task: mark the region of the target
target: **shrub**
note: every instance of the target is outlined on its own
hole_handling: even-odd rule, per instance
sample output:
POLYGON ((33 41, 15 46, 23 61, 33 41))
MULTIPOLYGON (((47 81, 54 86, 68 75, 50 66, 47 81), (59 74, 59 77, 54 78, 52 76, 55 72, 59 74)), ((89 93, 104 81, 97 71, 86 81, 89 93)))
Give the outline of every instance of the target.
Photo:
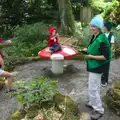
POLYGON ((111 31, 114 33, 115 39, 115 47, 116 49, 120 49, 120 25, 119 25, 111 31))
POLYGON ((84 24, 80 22, 76 22, 75 25, 75 31, 74 36, 75 38, 78 42, 77 46, 78 44, 79 48, 81 46, 86 47, 88 44, 90 40, 91 36, 90 30, 88 26, 86 26, 82 27, 82 24, 84 24))
POLYGON ((119 5, 119 0, 114 0, 113 2, 109 3, 108 4, 104 9, 103 14, 102 12, 104 19, 107 21, 111 21, 109 20, 113 21, 115 21, 113 22, 119 24, 120 22, 119 13, 120 3, 119 5))
POLYGON ((57 94, 57 82, 54 80, 50 80, 46 78, 42 77, 38 77, 40 78, 36 78, 30 81, 22 81, 24 80, 18 81, 14 83, 16 88, 17 88, 17 93, 16 91, 18 102, 22 104, 26 104, 29 105, 29 103, 33 103, 36 104, 34 103, 38 104, 45 101, 52 100, 53 98, 53 96, 56 92, 57 94))
POLYGON ((12 47, 10 48, 5 48, 6 53, 7 51, 8 56, 22 57, 26 57, 37 56, 39 51, 44 48, 47 47, 47 40, 44 40, 37 43, 33 44, 32 43, 28 44, 28 45, 23 42, 14 42, 12 47))
POLYGON ((14 33, 13 42, 13 46, 10 48, 5 48, 5 49, 7 52, 8 56, 15 56, 24 57, 37 56, 37 55, 39 51, 40 50, 46 47, 47 47, 47 40, 49 33, 48 34, 48 29, 49 25, 42 23, 37 23, 30 25, 26 25, 20 28, 19 27, 17 28, 16 29, 14 33))
POLYGON ((0 25, 0 38, 1 36, 3 40, 5 40, 9 39, 13 37, 13 34, 14 28, 12 28, 9 24, 8 26, 2 25, 0 25))
POLYGON ((93 12, 94 14, 98 14, 102 12, 103 12, 103 11, 106 7, 108 3, 103 0, 89 0, 89 3, 92 8, 93 8, 93 12))
POLYGON ((19 27, 15 30, 14 35, 14 36, 13 40, 22 42, 26 44, 33 43, 33 44, 39 42, 39 41, 43 41, 43 40, 47 39, 47 38, 49 34, 48 29, 49 25, 42 23, 34 23, 36 24, 26 25, 22 26, 24 27, 19 28, 19 27))

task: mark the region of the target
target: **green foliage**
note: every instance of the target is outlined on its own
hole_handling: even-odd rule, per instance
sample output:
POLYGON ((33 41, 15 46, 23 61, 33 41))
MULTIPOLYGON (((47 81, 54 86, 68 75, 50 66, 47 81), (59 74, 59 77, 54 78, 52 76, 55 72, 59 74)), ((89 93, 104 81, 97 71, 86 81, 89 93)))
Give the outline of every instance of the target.
POLYGON ((105 97, 105 101, 109 109, 117 115, 119 115, 120 117, 120 82, 118 79, 117 83, 116 81, 112 88, 110 88, 107 92, 105 97))
POLYGON ((75 31, 74 36, 78 42, 77 46, 78 44, 78 47, 84 46, 85 48, 88 44, 90 40, 91 36, 91 34, 88 26, 84 27, 81 26, 85 23, 77 22, 75 24, 75 31))
POLYGON ((23 80, 15 82, 15 85, 17 89, 17 98, 19 103, 24 104, 35 103, 33 104, 37 103, 40 103, 48 100, 52 100, 53 98, 53 96, 56 92, 57 94, 57 82, 54 80, 50 80, 46 78, 42 77, 38 77, 40 78, 36 78, 30 81, 21 81, 23 80))
POLYGON ((120 19, 119 15, 120 11, 120 5, 119 0, 113 0, 113 2, 109 3, 105 8, 102 14, 103 14, 104 19, 107 21, 113 21, 115 23, 119 24, 120 23, 120 19))
POLYGON ((111 31, 113 32, 113 33, 115 37, 115 49, 120 49, 120 25, 119 25, 111 31))
POLYGON ((11 0, 2 0, 1 2, 0 0, 1 4, 1 8, 0 21, 0 25, 2 25, 2 24, 6 26, 10 25, 11 26, 17 25, 20 24, 25 23, 25 14, 28 7, 28 6, 25 0, 15 0, 17 1, 11 0))
POLYGON ((118 0, 114 0, 113 5, 113 10, 110 15, 110 16, 114 22, 117 22, 115 23, 120 24, 120 1, 118 0))
POLYGON ((3 40, 11 39, 13 36, 14 27, 13 29, 9 24, 7 27, 3 25, 4 26, 0 26, 0 38, 1 36, 3 40))
POLYGON ((68 9, 66 13, 67 18, 65 19, 67 19, 66 23, 68 24, 69 29, 68 29, 71 35, 72 34, 73 34, 75 29, 74 22, 74 17, 72 11, 72 6, 70 0, 65 0, 65 4, 67 5, 67 9, 68 9))
POLYGON ((22 26, 25 24, 30 24, 42 21, 45 21, 47 23, 53 23, 57 21, 58 17, 58 10, 57 1, 55 0, 22 0, 1 0, 0 3, 0 38, 1 36, 5 39, 12 38, 13 36, 13 32, 15 28, 17 25, 22 26))
POLYGON ((23 119, 26 113, 24 110, 20 110, 18 111, 17 111, 11 115, 8 119, 9 120, 19 120, 23 119))
POLYGON ((12 48, 9 50, 9 48, 6 48, 6 53, 7 51, 8 56, 23 57, 26 57, 37 56, 39 51, 47 46, 47 41, 45 40, 42 41, 34 44, 30 44, 28 45, 24 43, 20 42, 15 42, 12 48))
POLYGON ((37 56, 39 51, 47 46, 47 39, 49 34, 48 31, 48 26, 50 26, 42 23, 34 23, 36 24, 26 25, 20 28, 18 27, 14 33, 13 42, 13 44, 11 48, 5 48, 6 52, 7 52, 8 56, 13 56, 26 57, 37 56))
POLYGON ((59 26, 60 26, 61 33, 65 35, 73 35, 75 26, 74 25, 74 17, 72 12, 72 8, 71 1, 69 0, 58 0, 59 8, 60 17, 59 15, 60 22, 59 26))
POLYGON ((7 70, 12 70, 14 68, 14 64, 15 60, 14 58, 19 57, 17 58, 21 57, 22 58, 27 57, 38 56, 38 52, 42 49, 46 47, 47 47, 47 41, 49 33, 48 34, 48 29, 49 25, 42 23, 34 23, 36 24, 26 25, 22 27, 17 27, 15 31, 14 30, 14 35, 13 40, 12 38, 13 43, 11 47, 6 47, 2 50, 5 50, 7 54, 6 55, 5 60, 4 58, 5 62, 5 66, 7 70))
POLYGON ((93 9, 93 13, 95 14, 99 14, 100 12, 104 12, 103 11, 106 7, 108 3, 104 2, 104 0, 89 0, 89 3, 90 5, 93 9))
POLYGON ((0 0, 1 5, 1 9, 0 20, 1 18, 0 25, 2 25, 3 24, 7 26, 8 25, 12 26, 21 25, 25 23, 32 23, 37 22, 41 20, 45 20, 49 19, 51 20, 55 19, 56 11, 58 10, 57 5, 57 1, 55 0, 25 0, 2 0, 1 2, 0 0))
POLYGON ((40 41, 44 41, 42 40, 47 39, 47 37, 49 34, 48 29, 49 25, 45 24, 40 22, 41 23, 37 23, 29 25, 24 25, 23 27, 19 28, 19 27, 15 30, 14 35, 14 36, 13 40, 18 41, 19 43, 19 41, 26 44, 33 43, 33 44, 39 42, 40 41))

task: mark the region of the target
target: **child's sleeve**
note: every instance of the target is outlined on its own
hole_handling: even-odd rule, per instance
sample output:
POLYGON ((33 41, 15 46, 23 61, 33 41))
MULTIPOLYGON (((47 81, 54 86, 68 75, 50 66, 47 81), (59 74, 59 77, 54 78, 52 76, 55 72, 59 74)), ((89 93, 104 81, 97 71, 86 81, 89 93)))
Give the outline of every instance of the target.
POLYGON ((115 42, 115 38, 112 34, 111 41, 111 43, 114 44, 115 42))

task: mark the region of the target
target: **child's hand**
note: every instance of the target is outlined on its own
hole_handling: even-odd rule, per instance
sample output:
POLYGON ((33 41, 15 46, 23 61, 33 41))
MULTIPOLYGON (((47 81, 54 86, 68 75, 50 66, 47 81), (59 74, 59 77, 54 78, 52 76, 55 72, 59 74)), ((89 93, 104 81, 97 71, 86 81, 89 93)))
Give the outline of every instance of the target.
POLYGON ((89 54, 90 55, 85 55, 85 58, 88 59, 94 59, 94 56, 89 54))
POLYGON ((55 36, 54 36, 50 39, 53 40, 55 39, 55 36))
POLYGON ((56 38, 54 38, 54 42, 56 42, 56 38))
POLYGON ((87 48, 84 48, 83 51, 87 51, 87 48))

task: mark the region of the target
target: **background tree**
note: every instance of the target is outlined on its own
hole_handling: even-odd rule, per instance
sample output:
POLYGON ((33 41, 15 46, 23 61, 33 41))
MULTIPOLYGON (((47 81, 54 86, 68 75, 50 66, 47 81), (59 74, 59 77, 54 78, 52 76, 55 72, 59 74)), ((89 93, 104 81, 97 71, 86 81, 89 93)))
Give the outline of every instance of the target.
POLYGON ((114 0, 113 7, 114 8, 110 15, 113 21, 117 23, 118 24, 120 24, 120 0, 114 0), (115 5, 115 3, 116 3, 116 4, 115 5))
POLYGON ((17 26, 21 26, 25 24, 30 24, 43 21, 41 22, 51 23, 55 23, 57 20, 58 14, 57 16, 58 11, 58 7, 57 2, 56 0, 23 0, 1 0, 0 3, 0 33, 3 35, 0 35, 2 37, 5 39, 6 39, 5 35, 6 36, 12 37, 14 29, 17 26))
POLYGON ((120 24, 120 0, 113 0, 113 2, 112 2, 106 6, 106 8, 104 10, 103 15, 106 21, 111 21, 117 24, 120 24))
POLYGON ((71 2, 70 0, 58 0, 59 9, 60 17, 60 26, 61 30, 65 33, 72 34, 74 31, 74 18, 72 13, 72 9, 71 2))

